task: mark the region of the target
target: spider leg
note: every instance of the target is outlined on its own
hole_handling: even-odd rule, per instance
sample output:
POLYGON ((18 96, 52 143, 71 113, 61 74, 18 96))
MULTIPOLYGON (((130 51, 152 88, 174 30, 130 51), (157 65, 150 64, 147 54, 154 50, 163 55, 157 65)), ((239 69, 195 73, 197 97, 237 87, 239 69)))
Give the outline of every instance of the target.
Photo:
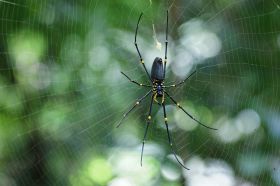
POLYGON ((166 34, 165 47, 165 51, 164 66, 164 76, 162 77, 165 77, 166 67, 167 59, 167 55, 168 41, 168 10, 167 10, 166 25, 166 34))
POLYGON ((178 108, 179 108, 193 120, 197 122, 199 124, 209 129, 214 130, 219 130, 214 128, 213 128, 203 124, 199 121, 196 119, 190 114, 177 102, 165 91, 164 91, 168 98, 169 97, 170 98, 172 102, 178 106, 178 108))
POLYGON ((193 75, 196 73, 196 70, 193 72, 186 78, 182 81, 176 84, 169 85, 165 86, 162 87, 166 88, 175 87, 184 83, 193 75))
POLYGON ((122 122, 131 111, 137 106, 150 94, 152 90, 151 90, 144 95, 144 96, 139 99, 138 98, 138 102, 137 100, 136 103, 123 115, 122 119, 121 119, 116 127, 118 128, 121 124, 122 122))
POLYGON ((148 118, 146 127, 144 135, 142 144, 141 157, 141 165, 142 167, 142 162, 144 147, 146 139, 148 128, 150 124, 151 118, 152 107, 153 101, 153 96, 152 96, 150 105, 149 110, 148 118))
POLYGON ((167 132, 169 144, 173 154, 179 164, 184 168, 188 170, 191 170, 189 169, 183 165, 184 164, 180 162, 173 148, 173 146, 170 133, 169 132, 168 124, 167 119, 165 105, 165 103, 162 103, 164 114, 164 119, 167 132))
POLYGON ((152 87, 152 85, 148 85, 140 83, 139 83, 136 81, 132 80, 129 76, 122 72, 120 73, 122 74, 131 82, 138 85, 138 86, 151 87, 152 87))
POLYGON ((152 80, 148 72, 142 57, 138 47, 137 40, 138 27, 142 16, 143 16, 143 13, 141 13, 137 23, 135 34, 135 38, 134 43, 140 59, 140 62, 144 68, 145 71, 151 82, 152 82, 152 80))

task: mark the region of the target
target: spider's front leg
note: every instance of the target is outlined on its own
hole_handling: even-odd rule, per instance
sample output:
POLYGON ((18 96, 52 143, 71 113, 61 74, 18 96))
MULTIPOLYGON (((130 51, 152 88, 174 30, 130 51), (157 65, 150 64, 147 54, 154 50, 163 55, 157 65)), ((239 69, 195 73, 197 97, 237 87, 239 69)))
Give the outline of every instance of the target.
POLYGON ((139 49, 138 46, 137 41, 137 37, 138 29, 141 18, 143 15, 143 13, 141 13, 139 18, 137 24, 135 32, 135 35, 134 44, 136 48, 138 55, 140 59, 140 63, 141 63, 150 81, 152 82, 152 80, 149 74, 145 65, 145 63, 143 59, 139 49))
POLYGON ((182 81, 176 84, 173 84, 165 86, 163 87, 166 88, 175 87, 184 83, 193 75, 196 73, 196 70, 193 72, 188 76, 186 77, 188 78, 186 78, 182 81))
POLYGON ((164 79, 165 77, 166 69, 167 57, 168 43, 168 11, 167 9, 166 20, 166 34, 165 47, 165 51, 164 66, 164 79))
POLYGON ((145 94, 144 96, 137 100, 135 104, 124 114, 122 118, 117 125, 117 129, 121 124, 122 122, 130 112, 144 100, 152 91, 151 89, 150 91, 145 94))
POLYGON ((143 84, 133 80, 127 75, 123 72, 120 73, 125 76, 129 81, 139 86, 150 87, 152 87, 152 85, 143 84))

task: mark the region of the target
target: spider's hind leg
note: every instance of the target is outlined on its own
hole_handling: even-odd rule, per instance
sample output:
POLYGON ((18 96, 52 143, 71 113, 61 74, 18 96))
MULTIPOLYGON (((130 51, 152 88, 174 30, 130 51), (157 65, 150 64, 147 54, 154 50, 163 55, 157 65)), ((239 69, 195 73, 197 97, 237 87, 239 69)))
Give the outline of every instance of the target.
POLYGON ((218 129, 210 127, 206 125, 205 125, 199 121, 190 114, 176 101, 175 100, 174 98, 169 95, 165 90, 164 92, 167 96, 168 97, 169 97, 174 104, 177 105, 178 109, 179 108, 193 120, 195 121, 200 125, 201 125, 206 128, 213 130, 218 130, 218 129))
POLYGON ((142 167, 142 163, 143 155, 144 147, 146 139, 148 128, 150 124, 150 122, 152 118, 151 119, 152 106, 154 99, 153 101, 153 96, 152 96, 150 105, 149 110, 148 118, 146 127, 144 135, 142 144, 141 157, 141 163, 140 161, 142 167))
POLYGON ((184 164, 180 162, 173 148, 173 146, 171 136, 169 132, 168 124, 167 119, 165 105, 164 101, 162 104, 163 108, 164 115, 164 119, 167 132, 169 144, 173 154, 178 163, 184 168, 188 170, 191 170, 189 169, 183 165, 184 164))

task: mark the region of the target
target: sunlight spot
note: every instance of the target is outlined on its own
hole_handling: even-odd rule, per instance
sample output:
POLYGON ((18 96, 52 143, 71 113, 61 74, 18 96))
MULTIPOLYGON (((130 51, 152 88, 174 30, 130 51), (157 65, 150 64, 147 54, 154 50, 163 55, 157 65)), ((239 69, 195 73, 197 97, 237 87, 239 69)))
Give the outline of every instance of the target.
MULTIPOLYGON (((193 120, 187 116, 184 112, 177 110, 177 112, 175 112, 175 119, 176 123, 179 128, 184 130, 187 131, 191 131, 197 128, 198 126, 198 124, 193 120)), ((195 111, 192 107, 188 106, 189 107, 186 107, 190 113, 195 116, 195 111)), ((189 105, 188 103, 187 105, 189 105)))
MULTIPOLYGON (((178 162, 173 154, 169 154, 168 156, 167 154, 167 160, 165 160, 163 164, 161 169, 161 173, 167 180, 174 181, 179 180, 181 177, 181 173, 182 167, 178 162)), ((184 164, 184 162, 180 156, 176 154, 177 157, 182 164, 184 164)))
POLYGON ((193 19, 183 24, 179 27, 182 36, 180 40, 181 44, 197 59, 197 63, 199 63, 205 59, 210 58, 215 56, 220 52, 222 45, 220 40, 216 34, 212 32, 208 29, 203 21, 199 19, 193 19))
POLYGON ((254 132, 255 130, 259 128, 260 124, 260 118, 258 114, 254 110, 250 109, 246 109, 246 110, 241 111, 236 118, 235 122, 236 126, 239 131, 240 132, 244 134, 250 134, 254 132))
POLYGON ((188 161, 187 166, 191 168, 191 171, 184 171, 184 175, 186 178, 186 184, 192 186, 215 186, 219 185, 228 186, 234 186, 235 184, 235 180, 234 173, 232 169, 226 162, 219 160, 214 160, 206 162, 202 160, 202 159, 198 157, 194 157, 188 161))
MULTIPOLYGON (((119 177, 123 177, 127 178, 133 182, 131 183, 138 183, 142 185, 146 185, 151 182, 154 177, 159 174, 160 169, 159 171, 160 166, 159 165, 159 161, 153 157, 148 155, 144 155, 143 158, 143 165, 141 168, 140 161, 140 156, 138 147, 137 150, 133 151, 130 150, 128 151, 122 148, 123 149, 119 149, 120 153, 116 153, 116 151, 114 151, 114 152, 110 158, 112 161, 114 171, 119 177)), ((145 152, 146 150, 146 145, 145 147, 145 152)))
POLYGON ((172 167, 170 166, 163 166, 161 170, 161 172, 163 176, 164 177, 168 180, 173 181, 179 180, 180 178, 180 172, 172 167))
POLYGON ((256 186, 254 184, 244 180, 239 180, 237 185, 240 186, 256 186))
POLYGON ((40 89, 38 90, 46 88, 50 85, 50 76, 49 67, 45 64, 41 63, 42 58, 46 50, 46 42, 44 38, 41 34, 26 30, 21 32, 17 34, 12 38, 8 41, 9 47, 9 52, 11 56, 15 63, 15 70, 19 73, 15 73, 17 80, 24 86, 26 86, 27 90, 40 89))
POLYGON ((177 52, 177 54, 174 58, 174 63, 172 63, 172 71, 178 76, 183 79, 184 78, 189 74, 194 64, 194 59, 191 53, 187 51, 182 47, 180 47, 177 52))
POLYGON ((218 126, 219 130, 219 132, 214 134, 216 134, 216 135, 222 142, 227 143, 233 143, 237 141, 241 138, 241 134, 239 130, 237 128, 235 124, 234 126, 234 120, 228 118, 222 117, 224 118, 219 119, 215 125, 218 126))
POLYGON ((119 83, 123 78, 123 77, 120 72, 121 70, 118 64, 116 63, 114 64, 112 64, 109 69, 108 67, 106 74, 104 71, 104 81, 107 82, 107 85, 114 85, 119 83))
POLYGON ((217 55, 221 48, 221 44, 217 36, 213 33, 207 31, 203 31, 199 33, 194 33, 187 38, 186 39, 183 43, 185 46, 189 48, 189 49, 197 58, 202 59, 213 57, 217 55))
POLYGON ((8 41, 9 47, 9 52, 15 61, 17 68, 17 69, 23 73, 27 70, 29 69, 30 65, 40 62, 40 59, 44 54, 46 47, 45 39, 44 38, 41 34, 30 31, 23 31, 18 34, 14 35, 14 37, 10 38, 9 43, 8 41))
POLYGON ((67 115, 71 110, 71 108, 57 101, 53 102, 49 101, 41 109, 38 115, 38 121, 40 125, 40 129, 41 133, 47 136, 51 135, 53 139, 56 139, 63 140, 71 136, 71 132, 65 128, 65 125, 69 124, 67 120, 67 115))
POLYGON ((94 71, 98 71, 102 70, 107 67, 108 67, 109 59, 109 52, 107 48, 103 46, 100 46, 92 48, 90 52, 89 51, 89 56, 90 60, 89 61, 89 65, 94 71))
POLYGON ((34 64, 30 66, 29 71, 29 75, 27 76, 22 77, 22 80, 26 78, 26 79, 30 86, 31 86, 36 89, 40 90, 41 89, 47 88, 50 84, 51 82, 50 77, 51 79, 49 68, 47 65, 41 64, 34 64))
POLYGON ((89 176, 92 180, 98 184, 102 184, 102 185, 106 183, 110 180, 112 176, 112 172, 110 164, 104 159, 100 158, 96 159, 95 159, 91 162, 90 163, 88 168, 88 172, 89 176))
POLYGON ((110 181, 108 185, 111 186, 135 186, 135 184, 134 184, 127 178, 117 178, 113 179, 111 182, 110 181))

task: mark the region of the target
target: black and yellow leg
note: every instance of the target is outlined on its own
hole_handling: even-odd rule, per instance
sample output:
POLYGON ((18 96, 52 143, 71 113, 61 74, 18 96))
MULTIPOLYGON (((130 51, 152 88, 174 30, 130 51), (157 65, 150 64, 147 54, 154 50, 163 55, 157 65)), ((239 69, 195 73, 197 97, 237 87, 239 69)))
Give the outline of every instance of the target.
POLYGON ((152 87, 152 85, 148 85, 140 83, 139 83, 136 81, 132 80, 129 76, 122 72, 120 73, 122 74, 131 82, 139 86, 150 87, 152 87))
POLYGON ((168 10, 167 10, 166 25, 166 34, 165 47, 165 51, 164 66, 164 79, 165 77, 166 69, 167 57, 168 43, 168 10))
POLYGON ((156 103, 160 106, 161 106, 161 104, 157 99, 157 93, 155 91, 154 94, 153 99, 155 102, 156 103))
POLYGON ((166 103, 162 103, 164 115, 164 120, 167 132, 169 144, 173 154, 178 163, 183 167, 188 170, 189 170, 188 168, 184 166, 184 164, 180 162, 173 148, 173 146, 171 136, 169 132, 168 124, 167 120, 168 121, 166 113, 165 104, 166 103))
POLYGON ((140 59, 140 63, 141 63, 150 81, 152 82, 152 80, 148 72, 142 57, 140 51, 138 47, 137 40, 138 27, 142 16, 143 16, 143 13, 141 13, 137 23, 135 34, 135 38, 134 43, 140 59))
POLYGON ((168 96, 166 97, 169 97, 174 104, 177 105, 178 108, 180 109, 186 114, 193 120, 197 122, 199 124, 209 129, 214 130, 218 130, 216 129, 203 124, 199 121, 196 119, 185 110, 180 104, 176 101, 166 92, 164 93, 168 96))
POLYGON ((122 122, 130 112, 144 100, 152 91, 151 89, 148 93, 147 93, 137 101, 136 102, 123 116, 122 118, 117 125, 117 129, 121 124, 122 122))
POLYGON ((164 103, 165 99, 165 95, 164 92, 162 96, 162 100, 161 104, 164 103))
POLYGON ((144 135, 142 144, 141 157, 140 163, 142 167, 142 163, 143 155, 144 147, 145 143, 148 130, 148 128, 150 124, 152 118, 151 115, 152 110, 152 106, 154 99, 153 101, 153 96, 152 96, 150 105, 149 110, 148 116, 147 119, 147 123, 144 135))
POLYGON ((157 103, 159 104, 158 100, 157 99, 157 93, 155 92, 153 96, 153 100, 157 103))
POLYGON ((193 72, 186 78, 182 81, 176 84, 168 85, 162 87, 166 88, 175 87, 180 85, 186 82, 190 77, 196 73, 196 70, 193 72))

